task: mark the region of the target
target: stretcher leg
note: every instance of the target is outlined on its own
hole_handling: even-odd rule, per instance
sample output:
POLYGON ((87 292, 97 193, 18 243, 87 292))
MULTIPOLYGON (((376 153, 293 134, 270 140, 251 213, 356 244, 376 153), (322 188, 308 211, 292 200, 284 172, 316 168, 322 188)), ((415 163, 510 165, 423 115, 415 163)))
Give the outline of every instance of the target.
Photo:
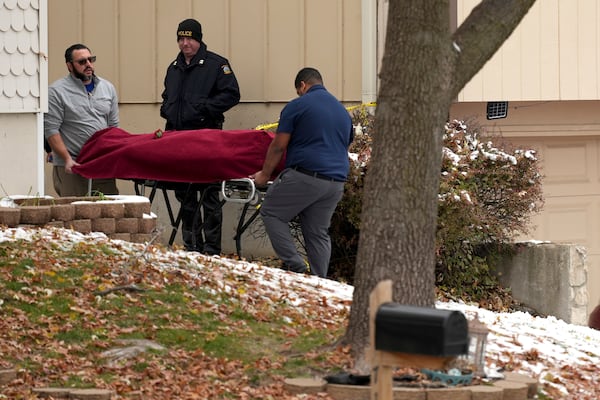
POLYGON ((151 190, 149 195, 148 198, 151 204, 152 204, 154 197, 158 187, 158 182, 156 181, 145 181, 135 180, 134 183, 134 190, 136 195, 139 196, 145 196, 145 191, 146 187, 151 187, 151 190))
MULTIPOLYGON (((181 207, 176 216, 171 205, 170 199, 168 195, 169 188, 165 186, 165 182, 145 180, 134 180, 134 190, 136 195, 141 196, 146 196, 145 192, 147 187, 151 188, 148 197, 151 205, 153 202, 158 189, 162 192, 165 205, 166 206, 170 224, 172 229, 168 245, 172 246, 173 243, 181 222, 181 207)), ((190 193, 192 184, 188 184, 186 190, 186 196, 190 193)))
MULTIPOLYGON (((228 181, 224 181, 220 183, 223 197, 218 206, 221 210, 226 202, 244 203, 243 209, 237 224, 234 240, 236 245, 236 252, 241 258, 242 246, 241 242, 243 234, 259 215, 260 207, 260 203, 264 194, 256 191, 253 181, 246 178, 228 181), (255 206, 255 209, 246 221, 251 205, 255 206)), ((176 190, 173 183, 157 181, 141 180, 134 180, 134 188, 136 195, 145 196, 145 190, 147 186, 151 188, 148 198, 151 204, 152 204, 158 189, 162 192, 169 219, 171 226, 171 231, 168 243, 169 247, 173 245, 177 234, 181 226, 183 209, 181 206, 175 215, 169 196, 167 192, 176 190)), ((190 183, 186 185, 185 194, 185 198, 195 193, 194 184, 190 183)), ((201 213, 201 209, 206 191, 208 190, 202 190, 202 194, 195 213, 201 213)), ((207 218, 205 215, 199 228, 201 231, 207 218)))
MULTIPOLYGON (((201 191, 201 195, 196 209, 194 215, 194 220, 198 219, 199 216, 202 216, 201 223, 197 228, 200 234, 205 234, 204 227, 211 216, 216 212, 223 209, 222 208, 226 201, 225 199, 220 200, 214 209, 213 212, 206 215, 202 215, 202 211, 204 203, 205 196, 207 196, 211 189, 207 187, 201 191)), ((206 237, 204 237, 204 244, 206 247, 206 237)), ((172 239, 177 231, 173 232, 172 239)), ((195 190, 191 192, 195 194, 195 190)), ((181 213, 181 207, 180 209, 180 215, 181 213)), ((181 220, 181 218, 178 219, 181 220)), ((179 226, 179 224, 176 225, 179 226)))
POLYGON ((234 238, 236 245, 236 252, 239 257, 241 257, 242 245, 241 247, 242 235, 246 230, 254 221, 258 217, 260 210, 260 205, 257 205, 253 213, 246 222, 245 219, 250 203, 245 203, 242 212, 240 216, 236 230, 236 234, 234 238))
MULTIPOLYGON (((183 202, 180 206, 176 218, 173 212, 168 196, 167 189, 163 188, 162 190, 163 192, 164 198, 172 228, 171 233, 168 244, 170 246, 174 245, 173 244, 181 223, 183 212, 183 202)), ((191 189, 193 188, 191 183, 187 185, 184 197, 186 200, 191 194, 195 195, 195 191, 191 189)), ((198 212, 198 210, 195 211, 198 212)))

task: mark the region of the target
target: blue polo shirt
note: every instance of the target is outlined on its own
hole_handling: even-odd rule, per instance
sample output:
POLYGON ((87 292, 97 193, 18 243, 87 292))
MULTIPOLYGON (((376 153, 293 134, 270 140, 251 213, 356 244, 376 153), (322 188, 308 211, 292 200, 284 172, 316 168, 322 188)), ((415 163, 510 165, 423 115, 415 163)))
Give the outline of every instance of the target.
POLYGON ((343 105, 321 85, 314 85, 303 95, 293 100, 285 106, 281 113, 278 125, 277 133, 287 133, 291 134, 286 154, 285 167, 298 167, 327 176, 333 179, 342 181, 346 179, 349 171, 348 148, 353 139, 353 131, 351 117, 343 105))

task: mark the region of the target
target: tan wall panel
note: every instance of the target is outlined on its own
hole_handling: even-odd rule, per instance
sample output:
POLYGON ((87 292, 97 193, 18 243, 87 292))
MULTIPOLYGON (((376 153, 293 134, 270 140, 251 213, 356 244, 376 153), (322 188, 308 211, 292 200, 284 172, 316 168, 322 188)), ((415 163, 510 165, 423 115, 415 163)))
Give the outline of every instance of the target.
POLYGON ((165 120, 160 117, 160 103, 154 104, 120 104, 120 127, 131 133, 148 133, 153 132, 158 129, 164 129, 165 124, 165 120))
POLYGON ((143 102, 154 101, 157 95, 156 90, 156 49, 155 40, 156 34, 155 21, 156 17, 154 3, 147 0, 128 0, 119 2, 118 8, 119 18, 119 55, 117 60, 119 79, 117 80, 120 102, 143 102))
POLYGON ((119 47, 118 43, 119 33, 118 23, 119 19, 116 0, 109 0, 101 2, 93 0, 83 0, 82 7, 82 27, 85 44, 91 49, 92 53, 98 57, 98 61, 95 65, 97 75, 110 80, 113 84, 118 85, 120 72, 118 63, 119 55, 119 47))
MULTIPOLYGON (((588 217, 587 223, 589 227, 588 230, 588 253, 593 256, 597 257, 596 260, 600 261, 600 229, 597 228, 600 220, 600 196, 597 195, 589 197, 593 205, 592 212, 588 217)), ((600 280, 593 280, 592 282, 598 292, 600 293, 600 280)), ((596 264, 592 264, 598 271, 600 274, 600 263, 596 264)))
POLYGON ((349 101, 360 101, 362 93, 362 82, 361 78, 362 74, 362 42, 361 31, 362 23, 361 18, 362 14, 360 1, 351 1, 343 0, 343 9, 343 52, 342 59, 343 77, 341 99, 349 101))
MULTIPOLYGON (((522 70, 525 66, 523 65, 522 48, 522 44, 521 40, 523 35, 529 35, 529 29, 526 33, 521 30, 515 30, 501 48, 500 52, 502 56, 501 75, 499 78, 502 83, 502 96, 500 99, 523 99, 522 86, 522 70)), ((527 66, 530 68, 533 66, 527 66)))
POLYGON ((304 64, 306 50, 303 32, 305 15, 304 0, 267 0, 268 38, 267 36, 268 49, 265 72, 268 79, 266 83, 266 97, 273 101, 288 101, 296 96, 293 83, 296 73, 304 64))
POLYGON ((18 194, 31 195, 39 194, 38 189, 38 182, 36 166, 40 164, 33 158, 38 154, 31 149, 40 149, 36 132, 37 126, 37 118, 35 114, 0 114, 0 149, 2 149, 2 157, 0 161, 0 198, 5 196, 18 194))
POLYGON ((587 99, 594 98, 598 98, 598 38, 597 34, 598 30, 598 6, 599 4, 597 0, 578 0, 577 30, 578 36, 578 80, 580 84, 578 87, 579 90, 577 98, 582 98, 587 99))
MULTIPOLYGON (((535 7, 530 12, 539 12, 540 28, 541 31, 539 48, 540 60, 539 78, 540 92, 538 99, 547 100, 559 99, 560 95, 560 70, 558 62, 559 44, 559 29, 558 24, 549 23, 549 21, 558 21, 558 0, 544 0, 544 7, 535 7)), ((523 99, 529 99, 536 100, 535 96, 535 92, 531 93, 527 92, 523 99)), ((536 70, 531 67, 531 71, 526 74, 525 78, 536 74, 536 70)), ((531 47, 526 47, 524 51, 531 50, 531 47)))
POLYGON ((478 79, 474 81, 481 83, 481 88, 477 88, 480 92, 480 96, 483 96, 483 93, 491 99, 499 100, 503 99, 503 88, 504 84, 502 70, 503 64, 503 55, 502 51, 498 51, 486 64, 485 68, 480 71, 478 79))
POLYGON ((565 2, 563 1, 559 3, 559 24, 560 28, 559 33, 560 46, 559 61, 561 66, 570 64, 569 73, 565 74, 561 67, 560 82, 560 94, 562 99, 571 100, 577 99, 579 81, 578 80, 579 76, 578 71, 579 67, 578 46, 577 38, 578 34, 577 24, 571 23, 576 21, 578 15, 576 2, 565 2))
POLYGON ((318 69, 321 73, 323 77, 325 85, 331 93, 340 98, 343 79, 342 53, 343 49, 342 42, 342 31, 331 30, 330 26, 342 26, 342 18, 343 8, 340 0, 331 0, 327 1, 317 0, 306 0, 306 13, 307 19, 305 20, 306 52, 304 63, 300 67, 310 66, 318 69), (310 22, 310 27, 306 25, 310 22))
POLYGON ((222 0, 218 1, 210 0, 193 0, 192 17, 196 18, 202 24, 203 32, 203 40, 207 45, 209 49, 227 58, 230 56, 229 42, 230 38, 229 11, 230 9, 228 0, 222 0))
POLYGON ((293 80, 299 68, 311 64, 317 66, 322 72, 329 90, 344 101, 359 101, 361 96, 361 0, 334 0, 326 2, 315 0, 179 0, 175 2, 168 0, 53 0, 49 5, 49 77, 52 81, 67 74, 61 59, 67 46, 80 41, 87 44, 98 57, 98 74, 112 81, 116 85, 121 103, 160 103, 165 70, 178 52, 175 34, 178 22, 191 17, 200 20, 208 48, 229 59, 240 83, 242 102, 287 101, 294 97, 293 80))
POLYGON ((591 218, 593 204, 589 201, 592 199, 585 200, 581 198, 572 199, 564 198, 546 198, 545 213, 547 217, 543 232, 541 232, 544 237, 552 237, 553 241, 561 243, 575 243, 584 246, 589 250, 591 246, 590 238, 588 234, 591 228, 592 228, 588 222, 591 218))
MULTIPOLYGON (((259 125, 276 122, 282 109, 286 103, 280 103, 272 102, 270 103, 242 103, 225 113, 225 120, 224 129, 253 129, 259 125)), ((165 120, 160 117, 159 113, 160 103, 154 103, 150 104, 120 104, 120 126, 124 129, 132 133, 148 133, 160 128, 164 130, 165 120)))
MULTIPOLYGON (((600 98, 600 67, 599 63, 600 23, 600 3, 596 0, 575 0, 571 1, 546 0, 536 2, 519 26, 484 67, 465 87, 458 96, 459 101, 530 100, 595 100, 600 98), (501 83, 501 92, 497 90, 501 83)), ((460 24, 479 1, 475 0, 457 0, 457 20, 460 24)))
POLYGON ((510 138, 512 143, 525 145, 526 141, 534 145, 543 169, 544 179, 544 194, 546 198, 552 197, 600 195, 600 179, 598 163, 599 163, 600 145, 598 137, 587 136, 581 137, 568 137, 568 132, 564 137, 532 138, 510 138))
POLYGON ((266 37, 267 35, 266 4, 265 0, 234 0, 231 9, 231 25, 237 27, 232 37, 230 46, 232 55, 230 61, 239 83, 242 101, 251 102, 257 102, 265 99, 265 87, 271 79, 265 73, 264 68, 267 61, 266 53, 267 45, 266 37))
POLYGON ((160 96, 163 90, 164 77, 168 66, 175 58, 179 51, 176 35, 178 24, 185 19, 192 17, 191 10, 192 9, 191 2, 187 0, 180 0, 176 1, 168 0, 156 0, 156 22, 152 22, 156 27, 156 47, 157 51, 156 58, 156 72, 153 78, 156 83, 155 96, 154 101, 159 102, 163 101, 160 96))
MULTIPOLYGON (((523 23, 529 27, 526 33, 520 35, 520 46, 516 50, 521 53, 523 69, 519 64, 520 72, 520 97, 524 100, 537 100, 541 89, 540 75, 541 63, 541 58, 540 45, 543 35, 543 22, 541 18, 541 7, 536 7, 527 14, 523 23), (540 66, 534 69, 533 66, 540 66)), ((512 79, 512 76, 507 76, 507 79, 512 79)))
POLYGON ((225 129, 253 129, 259 125, 267 124, 275 122, 279 119, 280 112, 287 103, 272 102, 268 103, 243 103, 233 108, 226 113, 225 129))
MULTIPOLYGON (((458 99, 461 101, 471 101, 484 99, 483 84, 483 79, 484 73, 481 71, 475 75, 463 89, 459 94, 458 99)), ((494 100, 499 100, 496 96, 494 100)), ((491 99, 492 97, 488 98, 491 99)))
POLYGON ((48 51, 49 55, 48 66, 48 79, 50 83, 68 74, 67 68, 65 64, 64 55, 65 50, 72 44, 85 40, 81 34, 81 2, 77 0, 52 0, 48 6, 48 51))
POLYGON ((545 141, 541 156, 543 157, 544 169, 548 177, 544 180, 545 186, 556 185, 562 186, 584 183, 591 184, 595 175, 592 162, 596 156, 591 141, 582 140, 576 141, 572 139, 568 140, 562 139, 555 139, 550 141, 545 141))

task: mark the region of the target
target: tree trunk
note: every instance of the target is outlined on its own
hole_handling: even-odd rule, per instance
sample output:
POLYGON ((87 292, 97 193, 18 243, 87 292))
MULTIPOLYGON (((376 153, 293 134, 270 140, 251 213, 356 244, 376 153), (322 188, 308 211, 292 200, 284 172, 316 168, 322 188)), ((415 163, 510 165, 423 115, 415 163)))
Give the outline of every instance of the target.
POLYGON ((398 303, 426 306, 434 306, 435 242, 442 136, 450 105, 460 90, 494 53, 515 28, 535 0, 484 0, 458 30, 452 35, 449 24, 449 2, 445 0, 391 0, 389 6, 385 50, 380 75, 381 81, 376 114, 372 154, 364 189, 360 239, 354 283, 355 289, 346 340, 352 347, 357 370, 367 372, 370 367, 364 355, 368 344, 368 301, 370 293, 379 281, 392 279, 394 301, 398 303), (483 29, 480 24, 485 24, 485 36, 480 35, 483 29), (463 66, 475 59, 475 65, 463 66))

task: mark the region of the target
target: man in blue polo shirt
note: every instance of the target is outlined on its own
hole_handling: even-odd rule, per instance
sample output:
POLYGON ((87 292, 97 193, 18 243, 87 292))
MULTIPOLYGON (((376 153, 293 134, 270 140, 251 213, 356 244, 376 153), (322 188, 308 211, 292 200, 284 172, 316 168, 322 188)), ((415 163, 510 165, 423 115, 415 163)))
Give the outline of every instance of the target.
POLYGON ((350 115, 341 103, 325 89, 320 72, 313 68, 304 68, 296 75, 295 86, 298 97, 285 106, 281 113, 276 135, 268 149, 262 170, 251 176, 257 186, 265 185, 285 154, 285 168, 268 189, 260 211, 266 230, 276 254, 284 262, 284 268, 301 273, 306 271, 306 264, 296 248, 288 224, 294 217, 299 216, 311 274, 326 278, 331 252, 331 242, 328 231, 333 213, 343 194, 344 186, 349 170, 348 148, 353 139, 353 131, 350 115))

